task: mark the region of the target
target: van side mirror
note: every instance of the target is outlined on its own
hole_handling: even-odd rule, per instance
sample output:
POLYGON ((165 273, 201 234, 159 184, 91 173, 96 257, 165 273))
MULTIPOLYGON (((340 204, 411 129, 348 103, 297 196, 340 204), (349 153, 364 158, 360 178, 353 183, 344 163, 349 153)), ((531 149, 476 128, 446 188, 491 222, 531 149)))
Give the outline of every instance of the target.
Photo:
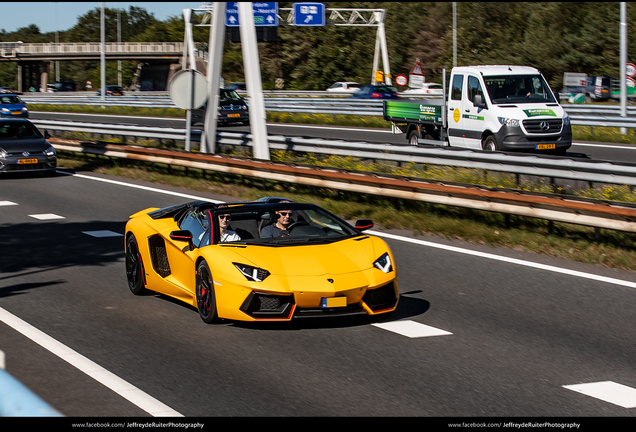
POLYGON ((486 109, 487 108, 485 103, 481 94, 477 94, 474 96, 473 103, 473 104, 475 107, 482 108, 486 109))
POLYGON ((557 91, 557 93, 554 93, 556 98, 557 103, 561 104, 559 103, 561 103, 560 99, 560 95, 557 91))

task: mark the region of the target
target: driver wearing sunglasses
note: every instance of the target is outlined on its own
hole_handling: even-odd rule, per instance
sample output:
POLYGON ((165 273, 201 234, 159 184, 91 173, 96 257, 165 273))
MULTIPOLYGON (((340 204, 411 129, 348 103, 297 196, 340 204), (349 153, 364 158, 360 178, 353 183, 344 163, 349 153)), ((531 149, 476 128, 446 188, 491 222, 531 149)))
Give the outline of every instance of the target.
POLYGON ((237 233, 233 231, 228 229, 231 218, 231 214, 220 214, 218 217, 219 224, 220 238, 220 242, 225 242, 238 241, 242 239, 237 233))
POLYGON ((278 237, 287 233, 287 229, 293 221, 292 216, 292 210, 281 210, 275 212, 279 216, 275 224, 268 225, 262 229, 261 234, 261 238, 278 237))

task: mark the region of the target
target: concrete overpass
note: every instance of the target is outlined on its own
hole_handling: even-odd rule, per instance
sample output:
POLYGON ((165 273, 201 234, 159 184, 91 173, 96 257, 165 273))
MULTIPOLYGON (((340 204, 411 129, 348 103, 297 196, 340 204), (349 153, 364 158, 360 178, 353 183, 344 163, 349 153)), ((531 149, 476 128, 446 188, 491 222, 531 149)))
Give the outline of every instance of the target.
MULTIPOLYGON (((100 60, 102 47, 101 42, 73 43, 40 43, 0 42, 0 62, 15 62, 18 66, 18 86, 16 90, 21 92, 30 87, 37 88, 41 85, 45 90, 48 83, 49 64, 54 61, 91 60, 100 60)), ((184 48, 183 42, 110 42, 104 44, 105 60, 134 60, 146 62, 155 66, 164 65, 158 69, 166 69, 167 74, 166 81, 179 70, 184 48)), ((202 62, 203 58, 202 53, 198 53, 202 62)), ((205 66, 201 71, 205 73, 205 66)), ((163 81, 162 77, 159 81, 163 81)))

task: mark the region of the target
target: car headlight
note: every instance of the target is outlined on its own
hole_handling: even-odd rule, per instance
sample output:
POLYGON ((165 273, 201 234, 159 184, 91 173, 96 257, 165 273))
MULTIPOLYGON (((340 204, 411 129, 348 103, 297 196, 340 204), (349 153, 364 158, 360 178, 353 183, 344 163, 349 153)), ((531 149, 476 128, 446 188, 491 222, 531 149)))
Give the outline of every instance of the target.
POLYGON ((380 270, 385 273, 390 273, 393 269, 392 265, 391 260, 388 253, 385 252, 385 253, 374 262, 374 267, 378 268, 380 270))
POLYGON ((27 107, 23 107, 22 110, 24 112, 28 112, 28 108, 27 107))
POLYGON ((2 112, 9 112, 9 109, 5 108, 2 108, 2 112))
POLYGON ((9 155, 8 154, 3 148, 0 148, 0 158, 5 158, 9 155))
POLYGON ((565 115, 565 117, 563 119, 563 125, 566 126, 570 125, 571 124, 569 115, 565 115))
POLYGON ((513 127, 519 127, 519 120, 515 119, 508 118, 502 117, 497 117, 498 121, 503 125, 513 127))
POLYGON ((270 272, 264 269, 244 264, 238 263, 233 263, 240 272, 250 281, 261 282, 267 278, 270 274, 270 272))
POLYGON ((54 156, 56 155, 56 151, 55 148, 51 146, 52 147, 50 147, 44 151, 44 154, 48 156, 54 156))

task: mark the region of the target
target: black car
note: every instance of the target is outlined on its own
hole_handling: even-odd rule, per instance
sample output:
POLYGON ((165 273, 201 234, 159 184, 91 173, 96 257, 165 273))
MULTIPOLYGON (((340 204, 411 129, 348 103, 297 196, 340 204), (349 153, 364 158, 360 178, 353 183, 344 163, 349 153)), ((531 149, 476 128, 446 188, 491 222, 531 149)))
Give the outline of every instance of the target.
POLYGON ((229 90, 238 90, 245 91, 247 90, 246 85, 246 83, 242 82, 238 82, 236 83, 232 83, 226 86, 225 88, 229 90))
POLYGON ((47 140, 48 134, 44 137, 39 130, 27 119, 9 118, 8 119, 0 118, 0 173, 32 171, 30 172, 45 172, 51 175, 55 173, 57 161, 56 151, 47 140))
POLYGON ((398 92, 396 88, 392 86, 386 85, 366 85, 361 87, 359 91, 351 95, 350 98, 363 99, 398 99, 398 92))
MULTIPOLYGON (((123 96, 124 94, 122 87, 121 87, 117 85, 107 85, 106 88, 106 96, 123 96)), ((96 93, 99 97, 101 94, 101 89, 98 89, 96 93)))
MULTIPOLYGON (((232 123, 240 123, 244 125, 249 125, 249 115, 247 103, 243 98, 241 98, 235 90, 227 89, 220 89, 219 98, 219 103, 217 119, 217 123, 220 125, 226 125, 232 123)), ((192 119, 193 123, 204 123, 205 118, 205 114, 207 107, 207 103, 200 108, 192 111, 192 119)))

